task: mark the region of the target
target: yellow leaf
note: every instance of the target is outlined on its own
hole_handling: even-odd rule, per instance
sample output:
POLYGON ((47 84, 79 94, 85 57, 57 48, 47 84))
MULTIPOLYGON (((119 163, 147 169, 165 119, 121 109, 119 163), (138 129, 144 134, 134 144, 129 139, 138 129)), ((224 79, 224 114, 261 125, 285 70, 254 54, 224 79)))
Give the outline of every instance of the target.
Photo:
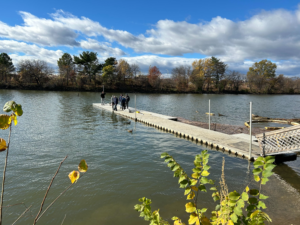
POLYGON ((72 183, 76 182, 79 178, 80 177, 80 173, 77 171, 72 171, 71 174, 70 172, 68 176, 71 181, 71 183, 72 183))
MULTIPOLYGON (((208 218, 204 216, 202 217, 201 218, 201 224, 206 225, 211 225, 211 224, 208 218)), ((197 223, 197 225, 198 225, 198 224, 197 223)))
POLYGON ((11 117, 11 118, 14 122, 15 127, 16 126, 18 122, 17 117, 17 115, 13 114, 11 117))
POLYGON ((79 164, 78 166, 78 170, 81 172, 86 172, 88 170, 88 166, 85 160, 83 159, 82 159, 79 164))
POLYGON ((196 225, 199 225, 200 224, 198 216, 196 213, 192 213, 191 215, 190 213, 190 217, 188 221, 189 224, 195 224, 196 222, 196 225))
POLYGON ((198 188, 195 186, 191 186, 191 189, 195 191, 198 191, 198 188))
POLYGON ((199 173, 193 173, 192 176, 193 178, 198 179, 199 177, 199 173))
POLYGON ((184 225, 184 223, 181 223, 183 222, 179 219, 175 221, 174 220, 174 225, 184 225))
POLYGON ((246 192, 248 192, 250 190, 248 186, 246 188, 246 192))
POLYGON ((233 221, 231 220, 229 220, 227 225, 234 225, 233 221))
POLYGON ((0 129, 6 130, 5 129, 9 128, 9 126, 11 123, 11 117, 8 115, 4 114, 0 114, 0 129))
POLYGON ((201 175, 204 176, 204 177, 209 175, 210 173, 207 171, 203 171, 201 175))
POLYGON ((6 142, 4 139, 0 138, 0 151, 5 151, 7 149, 6 142))
POLYGON ((189 185, 193 186, 197 184, 197 180, 193 179, 189 180, 191 181, 191 184, 189 185))
POLYGON ((190 202, 185 205, 186 209, 186 212, 191 213, 197 210, 196 209, 196 208, 194 203, 190 202))
POLYGON ((192 190, 188 196, 187 195, 187 200, 193 199, 195 196, 195 194, 192 190))

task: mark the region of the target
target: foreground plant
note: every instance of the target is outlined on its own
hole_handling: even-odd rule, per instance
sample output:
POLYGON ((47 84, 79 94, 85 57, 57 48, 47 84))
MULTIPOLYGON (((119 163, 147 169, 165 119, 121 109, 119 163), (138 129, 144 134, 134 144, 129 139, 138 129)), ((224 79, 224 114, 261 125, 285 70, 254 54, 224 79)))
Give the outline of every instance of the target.
MULTIPOLYGON (((0 114, 0 129, 5 130, 9 128, 8 143, 2 138, 0 138, 0 152, 7 150, 6 151, 6 155, 3 173, 2 190, 1 194, 0 211, 0 225, 2 225, 3 210, 3 202, 6 173, 8 155, 9 151, 10 140, 11 134, 12 120, 16 126, 18 122, 17 117, 23 115, 22 106, 13 101, 9 101, 4 105, 3 110, 5 112, 13 112, 9 115, 5 114, 0 114)), ((51 206, 55 203, 57 199, 61 197, 72 185, 76 183, 80 176, 80 172, 84 173, 88 170, 88 166, 85 160, 81 160, 78 166, 78 171, 73 171, 69 174, 69 178, 71 183, 55 200, 51 202, 47 208, 42 212, 44 203, 47 197, 48 193, 55 178, 58 173, 60 168, 62 164, 68 156, 66 156, 61 162, 49 185, 44 197, 39 211, 35 219, 33 224, 36 224, 37 222, 51 206)), ((31 207, 30 205, 16 220, 13 224, 15 224, 31 207)))
MULTIPOLYGON (((263 185, 267 183, 269 177, 273 174, 272 169, 276 166, 272 163, 276 160, 271 155, 265 158, 261 157, 258 157, 254 164, 255 169, 253 170, 254 180, 259 183, 259 190, 255 189, 250 189, 247 185, 241 194, 235 191, 229 193, 225 180, 224 170, 225 162, 223 157, 222 173, 219 191, 217 188, 213 180, 208 179, 210 166, 208 165, 209 157, 207 150, 205 150, 195 157, 193 172, 190 178, 175 159, 167 153, 161 154, 161 158, 164 158, 167 165, 174 173, 174 177, 178 177, 179 187, 184 189, 184 193, 189 201, 185 206, 186 212, 190 214, 188 224, 205 225, 232 225, 236 224, 255 225, 262 225, 266 222, 273 222, 270 218, 263 210, 267 208, 264 201, 269 196, 263 195, 261 190, 263 185), (211 213, 210 220, 206 215, 207 208, 200 208, 197 203, 201 192, 207 192, 208 185, 210 186, 210 190, 213 191, 212 197, 214 201, 219 203, 211 213)), ((142 217, 152 225, 171 225, 167 221, 162 219, 158 210, 151 212, 151 200, 144 197, 138 200, 143 203, 135 205, 134 209, 140 212, 140 217, 142 217)), ((185 224, 177 217, 173 217, 174 225, 185 224)))

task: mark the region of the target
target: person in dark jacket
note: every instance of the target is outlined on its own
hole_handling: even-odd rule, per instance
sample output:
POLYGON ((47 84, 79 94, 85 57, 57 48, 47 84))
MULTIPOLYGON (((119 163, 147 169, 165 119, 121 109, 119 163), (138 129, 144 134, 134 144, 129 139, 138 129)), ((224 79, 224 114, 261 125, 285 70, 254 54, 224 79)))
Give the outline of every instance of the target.
POLYGON ((103 91, 102 92, 100 96, 101 96, 101 104, 104 105, 105 104, 104 101, 106 93, 103 91))
POLYGON ((122 102, 122 110, 125 110, 126 108, 126 99, 123 95, 122 102))
POLYGON ((128 94, 126 94, 126 107, 128 110, 128 106, 129 104, 130 98, 128 94))
POLYGON ((122 103, 123 95, 121 93, 119 99, 120 109, 122 109, 122 103))
POLYGON ((114 105, 113 110, 117 111, 118 99, 116 96, 114 96, 113 101, 114 105))

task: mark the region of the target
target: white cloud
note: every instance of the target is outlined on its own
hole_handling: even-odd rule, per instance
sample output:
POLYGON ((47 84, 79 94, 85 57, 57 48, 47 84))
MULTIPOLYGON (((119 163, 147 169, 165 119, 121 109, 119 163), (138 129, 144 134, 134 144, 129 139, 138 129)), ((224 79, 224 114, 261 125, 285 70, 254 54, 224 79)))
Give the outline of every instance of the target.
POLYGON ((114 48, 110 47, 108 43, 101 43, 94 39, 87 38, 89 39, 80 41, 80 44, 81 48, 91 50, 98 52, 100 56, 110 57, 117 56, 121 56, 126 54, 119 48, 114 48))
POLYGON ((62 56, 63 52, 60 50, 56 50, 56 51, 43 48, 40 47, 36 45, 32 45, 22 42, 20 42, 12 40, 0 40, 0 52, 4 52, 8 53, 13 60, 13 62, 16 66, 20 60, 25 59, 36 59, 43 60, 54 66, 56 65, 58 59, 62 56), (22 54, 19 53, 24 53, 22 54))

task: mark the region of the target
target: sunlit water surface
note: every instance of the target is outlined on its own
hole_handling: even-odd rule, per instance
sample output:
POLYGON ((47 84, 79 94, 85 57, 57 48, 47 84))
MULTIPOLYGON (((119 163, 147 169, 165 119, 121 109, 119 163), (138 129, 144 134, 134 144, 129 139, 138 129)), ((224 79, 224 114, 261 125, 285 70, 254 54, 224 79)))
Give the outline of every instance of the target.
MULTIPOLYGON (((146 224, 132 208, 144 196, 153 200, 152 209, 159 209, 162 216, 167 219, 177 216, 187 221, 188 217, 184 210, 186 201, 176 179, 160 157, 161 153, 166 151, 174 157, 189 174, 191 172, 194 156, 202 151, 206 147, 138 123, 127 124, 128 120, 119 116, 92 107, 92 103, 100 101, 99 93, 52 92, 30 91, 0 90, 0 106, 11 99, 23 105, 24 115, 20 117, 18 125, 12 127, 12 133, 5 187, 4 206, 20 203, 24 204, 4 208, 4 224, 11 224, 28 206, 32 205, 31 211, 18 224, 32 224, 50 181, 56 171, 61 160, 68 154, 67 160, 63 164, 50 190, 45 207, 69 185, 68 173, 76 169, 80 160, 85 159, 89 166, 88 172, 46 212, 39 222, 41 224, 60 224, 65 217, 64 224, 126 224, 131 225, 146 224), (133 133, 128 133, 126 129, 133 129, 133 133)), ((212 122, 241 125, 249 118, 249 101, 253 101, 253 112, 262 116, 291 118, 300 116, 299 96, 212 95, 189 95, 137 94, 137 108, 198 121, 207 121, 208 99, 211 99, 211 112, 225 114, 227 117, 213 117, 212 122)), ((273 224, 299 224, 300 218, 300 174, 299 160, 278 166, 276 172, 267 186, 263 188, 263 193, 271 197, 267 200, 268 212, 273 220, 273 224)), ((226 181, 230 189, 240 191, 250 182, 254 184, 249 173, 247 161, 210 149, 211 178, 218 181, 221 173, 222 157, 226 160, 226 181)), ((209 190, 208 193, 201 193, 199 204, 212 210, 215 206, 209 190)), ((0 137, 7 139, 8 131, 0 130, 0 137)), ((5 152, 0 153, 0 163, 4 166, 5 152)), ((131 106, 134 102, 134 95, 131 95, 131 106)))

